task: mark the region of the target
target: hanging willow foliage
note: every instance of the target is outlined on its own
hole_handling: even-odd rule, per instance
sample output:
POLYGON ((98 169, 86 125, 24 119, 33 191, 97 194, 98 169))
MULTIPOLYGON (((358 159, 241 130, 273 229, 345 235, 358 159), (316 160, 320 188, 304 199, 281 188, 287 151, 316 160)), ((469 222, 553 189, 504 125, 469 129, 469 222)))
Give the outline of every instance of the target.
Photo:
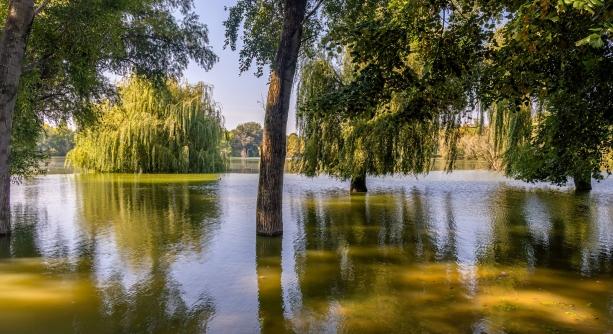
POLYGON ((592 178, 601 181, 604 177, 603 171, 610 174, 611 166, 608 156, 612 151, 613 129, 605 118, 610 107, 606 103, 589 96, 582 96, 580 88, 571 92, 555 93, 543 99, 532 99, 530 103, 516 107, 504 100, 495 104, 489 113, 494 129, 494 141, 497 150, 503 154, 505 173, 509 176, 529 182, 545 181, 558 185, 566 185, 569 177, 582 178, 588 182, 592 178))
POLYGON ((343 66, 343 70, 338 70, 329 60, 318 58, 306 63, 302 68, 298 94, 297 107, 298 127, 304 141, 303 151, 299 162, 293 164, 295 171, 311 176, 323 173, 345 179, 366 175, 413 174, 428 173, 439 148, 439 138, 443 137, 449 154, 450 168, 455 157, 457 138, 462 112, 466 107, 467 99, 461 84, 450 79, 437 86, 431 86, 427 90, 409 89, 393 94, 389 101, 371 106, 369 111, 353 112, 352 107, 356 101, 351 98, 347 98, 345 89, 352 76, 349 66, 343 66), (438 95, 439 99, 423 98, 432 94, 438 95))
POLYGON ((79 133, 76 138, 76 146, 67 156, 67 163, 75 167, 87 170, 102 172, 185 173, 212 172, 222 171, 226 164, 226 156, 222 149, 224 142, 223 119, 211 96, 211 88, 202 83, 194 85, 180 84, 175 81, 168 81, 165 88, 157 89, 149 82, 133 77, 119 89, 119 103, 108 101, 97 106, 101 118, 98 124, 79 133))

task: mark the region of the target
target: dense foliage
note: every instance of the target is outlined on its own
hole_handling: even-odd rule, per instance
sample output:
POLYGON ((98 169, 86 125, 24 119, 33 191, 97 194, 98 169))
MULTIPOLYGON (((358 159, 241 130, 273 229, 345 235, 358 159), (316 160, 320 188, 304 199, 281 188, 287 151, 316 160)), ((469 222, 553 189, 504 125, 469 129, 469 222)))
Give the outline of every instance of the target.
POLYGON ((602 167, 609 168, 606 157, 611 152, 613 127, 611 105, 613 99, 612 60, 613 11, 611 2, 593 1, 436 1, 393 1, 325 1, 324 8, 338 8, 322 41, 324 56, 309 57, 302 69, 298 103, 299 126, 305 139, 305 145, 301 171, 309 175, 326 173, 345 178, 362 174, 413 173, 426 172, 434 155, 445 150, 451 168, 457 155, 458 127, 480 115, 480 136, 489 144, 479 149, 481 155, 487 155, 492 168, 505 170, 508 175, 528 181, 546 181, 562 185, 570 179, 589 185, 590 178, 602 179, 602 167), (443 136, 447 148, 436 151, 437 137, 443 136))
POLYGON ((337 70, 331 63, 321 58, 305 64, 302 70, 297 110, 300 130, 305 140, 303 152, 298 170, 308 175, 324 173, 345 179, 365 175, 380 175, 398 173, 420 173, 429 171, 432 157, 436 154, 441 123, 438 117, 423 118, 418 121, 407 120, 399 122, 397 118, 406 106, 405 96, 398 96, 378 109, 373 111, 373 117, 358 112, 351 117, 344 116, 351 112, 351 102, 340 105, 330 104, 326 97, 336 97, 344 93, 343 89, 352 83, 349 75, 337 70))
POLYGON ((589 189, 590 178, 603 179, 602 168, 611 171, 604 158, 613 146, 613 112, 611 102, 613 98, 613 28, 613 3, 598 1, 524 1, 515 10, 508 21, 498 32, 497 37, 491 44, 492 55, 486 59, 483 80, 483 100, 497 101, 497 118, 516 126, 497 127, 503 131, 509 146, 505 153, 505 165, 507 174, 530 182, 545 181, 560 185, 565 184, 572 177, 577 188, 589 189), (525 117, 526 112, 517 112, 528 109, 529 117, 525 117))
MULTIPOLYGON (((92 105, 114 94, 114 88, 107 79, 109 74, 123 75, 134 73, 162 82, 166 76, 179 77, 191 60, 208 70, 217 59, 208 45, 207 30, 193 10, 193 0, 108 0, 102 1, 73 0, 69 1, 45 1, 45 7, 35 16, 29 37, 14 117, 11 151, 11 175, 35 174, 42 156, 36 146, 43 133, 43 124, 46 119, 61 121, 73 117, 77 124, 89 123, 94 117, 92 105)), ((0 5, 0 20, 6 20, 8 3, 4 0, 0 5)))
MULTIPOLYGON (((255 72, 256 76, 264 75, 264 69, 273 63, 278 49, 283 25, 283 19, 284 1, 272 0, 255 1, 251 0, 238 0, 235 5, 228 9, 228 18, 224 23, 226 30, 226 37, 225 46, 236 51, 240 32, 242 43, 239 53, 239 68, 241 72, 247 71, 255 65, 255 72)), ((313 46, 320 34, 323 25, 318 14, 319 7, 326 7, 332 4, 332 1, 319 1, 307 1, 307 9, 306 18, 302 23, 303 27, 302 40, 302 53, 307 54, 313 51, 313 46)))
POLYGON ((346 2, 345 13, 337 18, 324 42, 324 47, 336 57, 319 56, 303 65, 298 100, 299 127, 306 140, 302 171, 309 175, 325 173, 345 178, 368 174, 377 175, 400 173, 424 173, 429 171, 434 156, 438 151, 439 136, 444 136, 451 163, 456 154, 455 143, 458 127, 476 92, 478 61, 484 51, 481 41, 492 32, 482 26, 485 20, 478 7, 471 8, 457 7, 445 2, 369 1, 361 4, 346 2))
POLYGON ((214 172, 224 170, 226 159, 223 149, 225 135, 223 125, 223 119, 212 99, 210 88, 201 83, 195 85, 181 84, 175 81, 168 81, 166 89, 158 89, 149 82, 133 77, 119 88, 119 102, 106 101, 96 106, 100 116, 100 123, 91 128, 87 128, 77 135, 76 146, 67 156, 68 163, 75 167, 102 172, 142 172, 146 173, 165 172, 179 173, 214 172))

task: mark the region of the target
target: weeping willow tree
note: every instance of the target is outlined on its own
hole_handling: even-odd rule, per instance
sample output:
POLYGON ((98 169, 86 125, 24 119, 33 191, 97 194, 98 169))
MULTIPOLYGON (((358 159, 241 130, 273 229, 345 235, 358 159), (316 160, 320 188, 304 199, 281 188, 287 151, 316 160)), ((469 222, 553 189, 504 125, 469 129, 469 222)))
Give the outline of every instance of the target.
POLYGON ((475 95, 477 65, 484 49, 483 41, 491 32, 481 7, 460 1, 451 5, 447 2, 407 1, 374 1, 358 11, 352 11, 350 6, 335 22, 323 42, 325 51, 338 50, 333 56, 340 57, 341 61, 331 61, 326 57, 318 57, 307 62, 301 70, 297 109, 298 125, 305 142, 300 171, 308 175, 323 173, 346 179, 352 179, 352 191, 366 191, 365 175, 408 174, 427 173, 433 164, 442 137, 448 153, 447 169, 452 169, 457 152, 458 128, 475 95))
POLYGON ((107 101, 97 106, 100 117, 98 124, 77 134, 75 148, 67 154, 67 163, 77 168, 100 172, 186 173, 215 172, 223 170, 226 164, 226 157, 223 149, 224 141, 223 119, 211 96, 211 89, 202 83, 194 85, 182 84, 171 80, 162 88, 157 88, 148 81, 132 77, 119 88, 119 98, 117 103, 107 101))
POLYGON ((496 103, 489 113, 492 120, 494 146, 503 156, 504 171, 508 176, 528 182, 547 182, 561 186, 567 184, 572 177, 576 191, 589 191, 591 187, 591 179, 602 180, 605 172, 609 174, 613 166, 609 158, 613 151, 613 127, 607 118, 608 103, 599 98, 589 98, 578 90, 571 92, 559 92, 540 100, 533 100, 527 104, 517 107, 502 102, 496 103))
POLYGON ((323 58, 318 58, 308 62, 302 67, 297 104, 298 127, 304 141, 299 161, 293 165, 295 170, 309 176, 324 174, 351 180, 350 192, 367 192, 366 175, 376 176, 392 174, 419 174, 429 172, 439 149, 439 142, 442 138, 448 155, 448 169, 453 168, 459 124, 468 102, 461 82, 451 79, 423 89, 415 87, 394 93, 385 102, 372 104, 366 107, 354 105, 356 100, 347 96, 355 79, 348 63, 338 66, 323 58), (440 99, 429 98, 436 90, 440 99))

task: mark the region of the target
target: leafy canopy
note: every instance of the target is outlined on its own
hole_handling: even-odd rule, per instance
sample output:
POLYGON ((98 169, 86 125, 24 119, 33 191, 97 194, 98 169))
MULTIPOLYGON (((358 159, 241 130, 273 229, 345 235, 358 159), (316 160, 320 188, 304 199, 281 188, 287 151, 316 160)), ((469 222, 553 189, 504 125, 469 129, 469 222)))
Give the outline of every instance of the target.
POLYGON ((560 185, 566 184, 570 177, 586 180, 603 178, 602 167, 609 172, 605 157, 613 146, 613 113, 611 103, 613 99, 613 45, 610 31, 600 29, 613 23, 613 3, 597 1, 525 1, 515 10, 507 23, 498 31, 496 39, 492 41, 490 56, 484 60, 485 68, 482 83, 482 100, 496 102, 497 119, 505 119, 506 128, 497 127, 499 140, 510 143, 505 152, 505 167, 508 175, 530 182, 545 181, 560 185))
POLYGON ((298 95, 298 114, 301 133, 305 138, 302 172, 310 175, 326 173, 345 178, 367 174, 378 175, 398 173, 423 173, 429 170, 432 160, 438 151, 439 137, 445 136, 453 162, 457 129, 469 106, 473 106, 478 84, 479 62, 485 50, 482 40, 491 35, 493 26, 484 26, 489 20, 477 6, 468 6, 464 3, 413 1, 371 1, 355 6, 361 10, 347 10, 332 27, 324 40, 326 48, 335 58, 320 56, 305 64, 302 70, 298 95))
POLYGON ((335 2, 340 9, 322 41, 326 55, 313 57, 303 68, 298 99, 299 124, 305 141, 302 171, 308 174, 327 173, 343 177, 354 176, 358 173, 406 173, 427 171, 428 161, 436 153, 434 137, 444 132, 450 151, 450 163, 455 159, 455 143, 458 138, 457 126, 479 113, 495 131, 496 149, 504 151, 506 172, 510 175, 528 181, 548 181, 560 185, 575 176, 602 178, 601 168, 612 147, 612 111, 611 21, 613 14, 611 2, 562 0, 488 1, 391 1, 335 2), (415 134, 414 140, 408 140, 407 133, 415 134), (350 64, 339 64, 340 57, 350 64))
MULTIPOLYGON (((193 0, 51 0, 35 18, 29 38, 14 118, 14 128, 12 144, 11 175, 31 174, 37 172, 38 160, 43 157, 36 149, 36 142, 42 133, 42 127, 45 119, 57 121, 72 119, 79 125, 90 123, 95 117, 93 104, 114 95, 114 88, 108 79, 114 75, 124 76, 133 73, 163 83, 167 75, 177 79, 187 67, 190 60, 208 70, 217 59, 208 44, 208 31, 193 10, 193 0)), ((0 5, 0 20, 6 20, 8 5, 4 0, 0 5)))
MULTIPOLYGON (((283 26, 283 0, 238 0, 235 5, 228 8, 228 17, 224 24, 226 31, 225 47, 230 47, 233 51, 237 49, 237 41, 242 30, 242 45, 239 52, 240 72, 248 71, 254 64, 256 77, 263 75, 265 67, 269 65, 275 66, 274 59, 279 45, 281 33, 283 26)), ((311 54, 326 25, 337 12, 339 3, 346 0, 313 0, 307 1, 306 16, 303 23, 303 30, 301 44, 301 51, 303 55, 311 54)))

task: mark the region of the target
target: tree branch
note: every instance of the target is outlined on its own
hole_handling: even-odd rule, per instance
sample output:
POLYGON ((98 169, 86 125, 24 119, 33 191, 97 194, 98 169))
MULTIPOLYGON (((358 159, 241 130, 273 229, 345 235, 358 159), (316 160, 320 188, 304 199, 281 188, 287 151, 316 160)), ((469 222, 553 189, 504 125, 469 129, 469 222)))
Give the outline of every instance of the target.
POLYGON ((305 15, 303 22, 305 22, 309 20, 312 15, 314 15, 322 4, 323 2, 323 0, 319 0, 310 12, 305 15))
POLYGON ((38 15, 44 7, 46 7, 50 1, 51 0, 43 0, 43 2, 35 9, 34 13, 34 17, 38 15))
POLYGON ((32 63, 24 64, 23 68, 23 72, 27 73, 28 72, 32 71, 41 65, 45 63, 50 59, 51 59, 53 55, 51 54, 47 54, 40 59, 33 62, 32 63))

